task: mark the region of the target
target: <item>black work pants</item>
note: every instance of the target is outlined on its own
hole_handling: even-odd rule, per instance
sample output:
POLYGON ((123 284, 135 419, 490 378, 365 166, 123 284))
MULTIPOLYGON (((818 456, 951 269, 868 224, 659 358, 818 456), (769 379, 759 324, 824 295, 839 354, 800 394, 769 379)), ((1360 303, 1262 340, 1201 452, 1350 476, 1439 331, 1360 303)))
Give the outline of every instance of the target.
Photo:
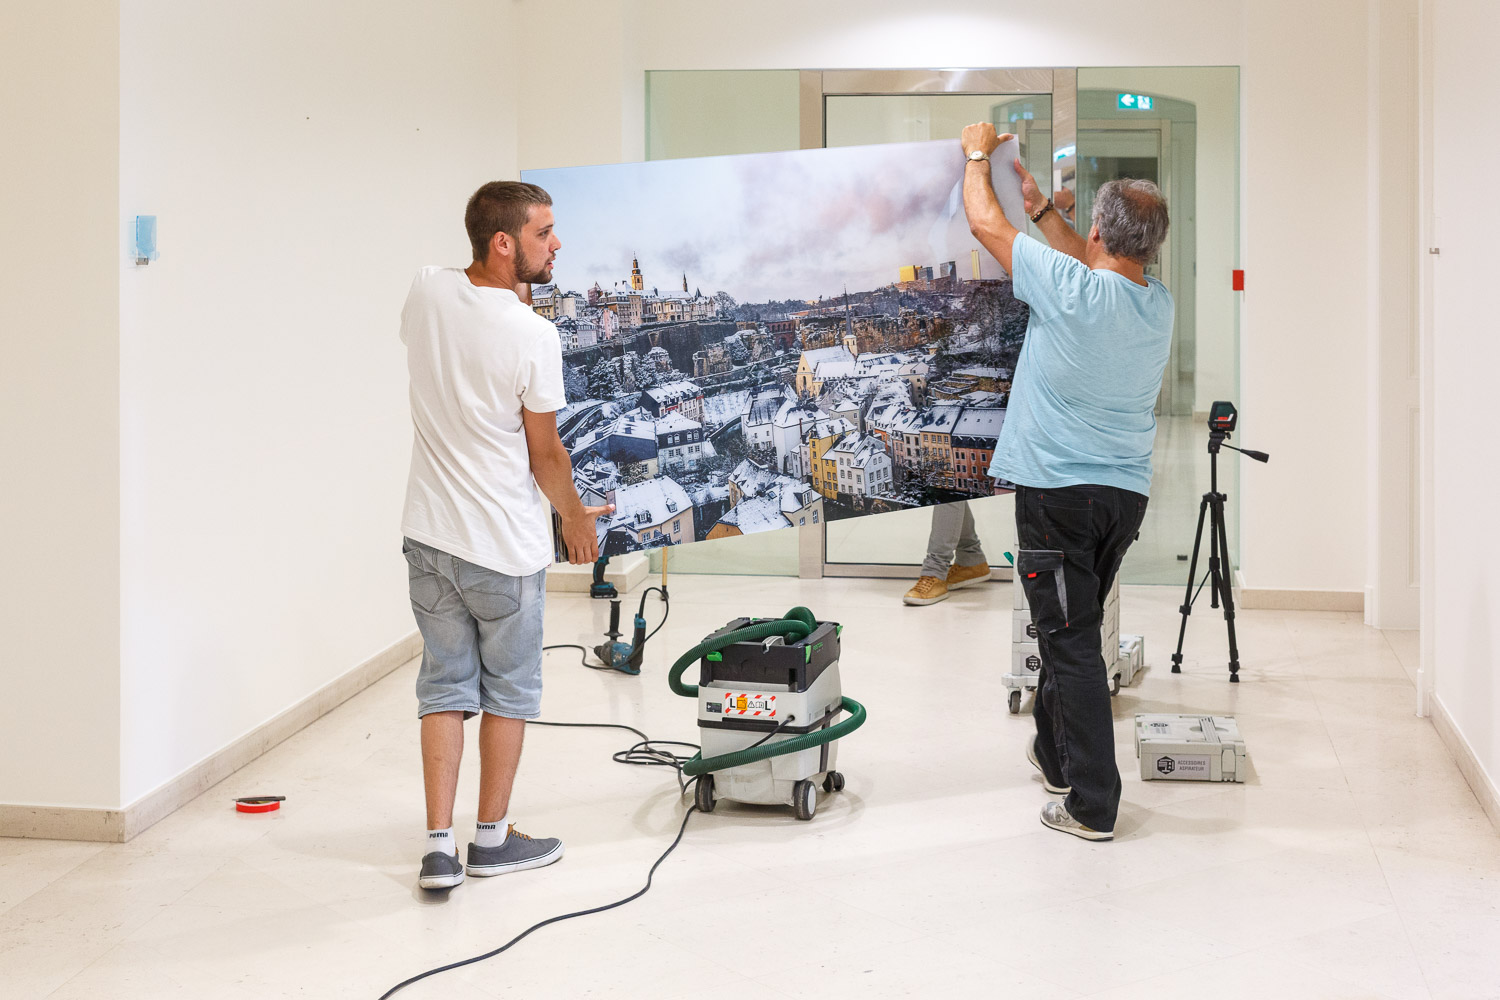
POLYGON ((1121 793, 1121 781, 1116 764, 1109 678, 1101 651, 1102 608, 1127 549, 1137 536, 1147 507, 1147 497, 1112 486, 1080 485, 1053 489, 1016 487, 1018 547, 1016 570, 1037 628, 1041 665, 1034 710, 1038 759, 1050 784, 1072 786, 1064 805, 1075 819, 1094 830, 1113 831, 1121 793))

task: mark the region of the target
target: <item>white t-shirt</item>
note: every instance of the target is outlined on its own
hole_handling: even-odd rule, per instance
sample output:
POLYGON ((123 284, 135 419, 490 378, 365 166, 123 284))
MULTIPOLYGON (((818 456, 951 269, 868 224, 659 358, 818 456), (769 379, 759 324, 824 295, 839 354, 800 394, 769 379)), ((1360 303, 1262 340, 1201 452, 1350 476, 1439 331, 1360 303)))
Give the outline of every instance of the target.
POLYGON ((402 313, 401 338, 407 347, 414 440, 402 528, 407 537, 512 577, 534 574, 554 561, 549 507, 531 472, 521 410, 552 412, 566 405, 560 343, 555 326, 522 303, 512 290, 474 285, 461 268, 425 267, 416 275, 402 313))

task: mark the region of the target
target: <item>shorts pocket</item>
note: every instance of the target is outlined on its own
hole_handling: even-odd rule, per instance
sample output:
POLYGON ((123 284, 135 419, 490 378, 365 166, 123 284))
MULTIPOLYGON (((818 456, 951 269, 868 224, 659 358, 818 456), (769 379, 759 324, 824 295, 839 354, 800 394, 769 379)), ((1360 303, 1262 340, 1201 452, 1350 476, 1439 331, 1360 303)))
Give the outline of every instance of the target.
POLYGON ((445 592, 445 581, 428 567, 420 550, 404 547, 403 554, 408 564, 409 588, 411 603, 417 608, 428 613, 434 613, 445 592))
POLYGON ((1066 627, 1069 619, 1063 550, 1047 549, 1019 549, 1017 553, 1016 573, 1026 593, 1033 619, 1039 628, 1050 633, 1066 627))
POLYGON ((461 571, 460 579, 462 595, 472 615, 477 619, 488 621, 496 621, 514 614, 520 606, 522 579, 471 566, 465 566, 461 571))

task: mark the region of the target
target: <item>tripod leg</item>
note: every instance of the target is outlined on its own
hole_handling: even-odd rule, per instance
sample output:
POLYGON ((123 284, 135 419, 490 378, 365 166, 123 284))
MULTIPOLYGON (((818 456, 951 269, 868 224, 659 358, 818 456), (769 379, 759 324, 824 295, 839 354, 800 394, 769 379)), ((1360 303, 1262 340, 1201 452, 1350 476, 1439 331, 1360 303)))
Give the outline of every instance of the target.
POLYGON ((1182 653, 1188 617, 1190 615, 1194 596, 1193 592, 1196 581, 1196 567, 1200 550, 1205 517, 1209 504, 1209 498, 1206 493, 1200 503, 1200 510, 1192 553, 1184 603, 1179 609, 1182 616, 1177 647, 1171 658, 1173 673, 1181 673, 1182 653))
POLYGON ((1209 527, 1208 532, 1210 540, 1209 555, 1209 576, 1211 600, 1211 608, 1218 609, 1220 605, 1220 552, 1216 527, 1219 509, 1217 495, 1211 493, 1209 503, 1209 527))
POLYGON ((1224 612, 1228 634, 1230 683, 1238 683, 1239 661, 1234 620, 1235 614, 1232 593, 1231 572, 1223 507, 1225 497, 1221 495, 1215 501, 1213 515, 1213 529, 1218 540, 1218 548, 1223 554, 1225 572, 1221 581, 1224 612))

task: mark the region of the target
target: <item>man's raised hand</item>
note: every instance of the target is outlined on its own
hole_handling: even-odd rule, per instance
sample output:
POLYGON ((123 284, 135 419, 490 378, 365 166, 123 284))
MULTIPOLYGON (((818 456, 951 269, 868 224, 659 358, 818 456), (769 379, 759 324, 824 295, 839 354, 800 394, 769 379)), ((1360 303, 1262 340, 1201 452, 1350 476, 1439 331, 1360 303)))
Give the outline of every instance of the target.
POLYGON ((997 134, 992 123, 976 123, 965 127, 961 135, 962 148, 966 157, 977 150, 988 156, 1002 143, 1014 138, 1013 133, 997 134))
POLYGON ((1028 216, 1034 214, 1042 208, 1046 201, 1046 197, 1040 190, 1033 177, 1022 165, 1021 160, 1017 157, 1014 161, 1014 168, 1021 180, 1024 205, 1028 216))

